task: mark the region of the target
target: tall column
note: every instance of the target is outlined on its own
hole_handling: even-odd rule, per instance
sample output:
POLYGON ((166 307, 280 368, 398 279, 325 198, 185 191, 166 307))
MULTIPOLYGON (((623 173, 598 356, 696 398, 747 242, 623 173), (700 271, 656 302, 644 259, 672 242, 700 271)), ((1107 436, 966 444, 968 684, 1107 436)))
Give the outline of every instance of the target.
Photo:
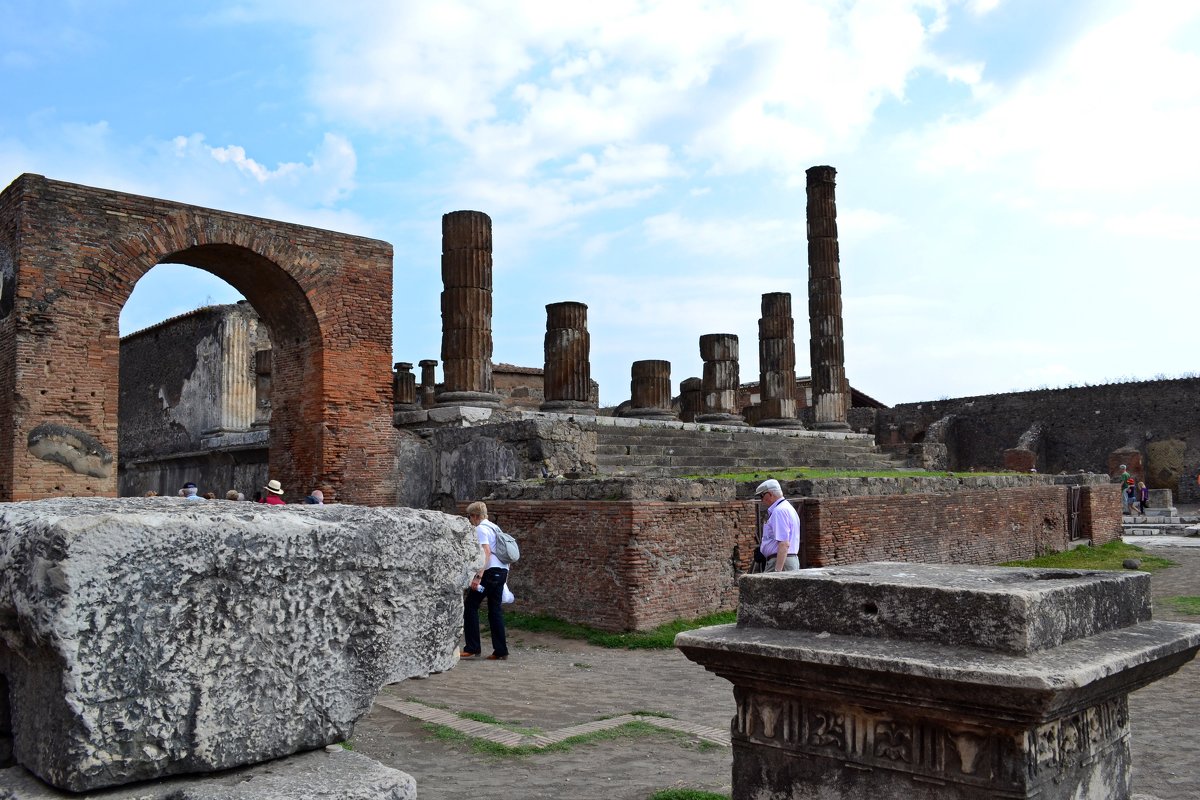
POLYGON ((670 362, 663 360, 643 360, 633 362, 631 369, 631 407, 621 416, 647 419, 668 420, 678 419, 672 408, 670 368, 670 362))
POLYGON ((698 422, 703 408, 703 382, 701 378, 691 377, 680 382, 680 419, 684 422, 698 422))
POLYGON ((539 408, 543 411, 585 413, 595 414, 597 406, 590 401, 590 336, 587 329, 587 306, 579 302, 568 301, 546 305, 547 327, 544 342, 544 401, 539 408))
POLYGON ((398 362, 394 364, 393 383, 393 411, 413 411, 417 409, 416 400, 416 380, 412 371, 413 364, 406 362, 398 362))
POLYGON ((244 314, 232 312, 225 315, 220 324, 219 335, 220 344, 218 352, 219 362, 216 367, 217 388, 215 413, 212 419, 212 427, 202 433, 206 436, 249 430, 255 420, 255 372, 250 334, 251 321, 244 314))
POLYGON ((491 220, 485 213, 473 211, 456 211, 443 215, 442 276, 444 287, 441 297, 442 327, 441 357, 443 364, 444 390, 437 398, 438 405, 498 407, 501 399, 494 391, 492 375, 492 237, 491 220))
POLYGON ((767 293, 762 296, 762 316, 759 321, 760 399, 759 427, 804 428, 797 418, 794 332, 794 323, 791 310, 791 295, 787 293, 767 293))
POLYGON ((418 362, 421 369, 420 400, 421 407, 426 409, 431 408, 436 402, 435 388, 436 384, 435 369, 439 362, 432 359, 425 359, 418 362))
POLYGON ((810 356, 813 406, 815 417, 813 428, 819 430, 850 430, 847 420, 850 404, 850 389, 845 375, 842 306, 835 198, 835 168, 828 166, 816 166, 807 170, 807 216, 809 271, 810 356))
POLYGON ((699 344, 701 357, 704 362, 702 386, 702 408, 694 421, 703 423, 744 426, 745 422, 743 417, 735 413, 737 392, 740 384, 739 351, 739 338, 733 334, 707 334, 700 337, 699 344))

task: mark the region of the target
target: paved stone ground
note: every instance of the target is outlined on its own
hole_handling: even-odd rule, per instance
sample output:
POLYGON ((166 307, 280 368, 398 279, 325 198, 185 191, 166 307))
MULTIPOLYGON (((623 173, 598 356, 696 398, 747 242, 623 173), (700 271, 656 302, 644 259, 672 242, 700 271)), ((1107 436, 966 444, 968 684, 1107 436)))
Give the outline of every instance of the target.
MULTIPOLYGON (((513 631, 508 662, 466 661, 446 673, 387 687, 370 714, 359 723, 352 744, 355 750, 415 776, 421 800, 450 800, 478 794, 547 798, 643 800, 659 789, 685 787, 730 794, 731 754, 726 742, 733 705, 730 685, 671 651, 615 651, 550 636, 513 631), (470 726, 475 736, 494 735, 506 742, 538 746, 577 731, 615 725, 602 718, 639 714, 643 722, 663 713, 686 726, 686 732, 655 732, 634 737, 580 744, 565 751, 498 757, 474 752, 469 742, 441 740, 427 730, 426 720, 470 726), (506 733, 486 724, 470 723, 449 712, 481 712, 522 730, 506 733)), ((1200 719, 1200 666, 1194 661, 1175 675, 1131 695, 1135 795, 1141 800, 1194 800, 1200 797, 1200 762, 1190 738, 1193 724, 1200 719)), ((1154 574, 1152 585, 1155 598, 1200 595, 1200 549, 1171 546, 1154 549, 1180 565, 1154 574)), ((1155 618, 1200 622, 1156 605, 1155 618)))

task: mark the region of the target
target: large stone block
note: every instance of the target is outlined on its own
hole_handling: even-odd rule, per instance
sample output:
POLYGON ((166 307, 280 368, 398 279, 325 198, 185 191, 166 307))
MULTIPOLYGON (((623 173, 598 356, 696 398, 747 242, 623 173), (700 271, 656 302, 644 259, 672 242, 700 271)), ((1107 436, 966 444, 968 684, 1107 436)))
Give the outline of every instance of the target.
POLYGON ((101 797, 105 800, 414 800, 417 796, 416 782, 411 775, 385 766, 363 755, 345 751, 333 753, 317 751, 212 775, 170 778, 81 796, 58 791, 49 787, 20 767, 0 771, 0 800, 84 800, 101 797))
POLYGON ((81 791, 166 775, 222 769, 270 759, 344 740, 383 684, 447 669, 454 663, 465 573, 477 550, 467 521, 435 512, 333 505, 276 507, 221 501, 192 502, 169 498, 113 500, 70 498, 7 504, 0 508, 0 663, 10 687, 15 760, 55 787, 81 791))

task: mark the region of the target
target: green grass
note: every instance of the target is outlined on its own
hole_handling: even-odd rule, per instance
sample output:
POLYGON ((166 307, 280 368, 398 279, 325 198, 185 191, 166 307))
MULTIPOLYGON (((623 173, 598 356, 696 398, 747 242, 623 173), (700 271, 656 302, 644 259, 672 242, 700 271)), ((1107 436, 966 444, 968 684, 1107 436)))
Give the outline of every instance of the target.
POLYGON ((551 633, 566 638, 585 640, 592 644, 610 648, 639 649, 670 649, 674 647, 674 638, 677 633, 707 626, 732 623, 736 621, 736 612, 731 611, 712 614, 695 620, 677 620, 646 632, 631 632, 615 633, 597 630, 588 626, 568 622, 547 616, 515 612, 505 613, 505 628, 551 633))
POLYGON ((1200 597, 1196 596, 1174 596, 1160 599, 1158 602, 1162 605, 1181 614, 1189 615, 1200 616, 1200 597))
POLYGON ((730 800, 730 795, 691 789, 670 789, 658 791, 649 796, 648 800, 730 800))
POLYGON ((740 482, 747 482, 772 478, 783 481, 803 479, 883 477, 886 478, 915 477, 935 478, 940 477, 963 477, 1019 474, 1012 472, 963 472, 957 473, 938 471, 916 470, 853 470, 823 469, 803 467, 782 468, 759 470, 751 472, 734 472, 717 474, 685 476, 692 479, 705 478, 731 479, 740 482))
POLYGON ((1144 549, 1118 540, 1099 547, 1084 546, 1061 552, 1048 554, 1024 561, 1006 562, 1000 566, 1038 567, 1049 568, 1095 570, 1123 570, 1123 560, 1133 558, 1141 560, 1141 571, 1152 571, 1176 565, 1168 559, 1148 554, 1144 549))

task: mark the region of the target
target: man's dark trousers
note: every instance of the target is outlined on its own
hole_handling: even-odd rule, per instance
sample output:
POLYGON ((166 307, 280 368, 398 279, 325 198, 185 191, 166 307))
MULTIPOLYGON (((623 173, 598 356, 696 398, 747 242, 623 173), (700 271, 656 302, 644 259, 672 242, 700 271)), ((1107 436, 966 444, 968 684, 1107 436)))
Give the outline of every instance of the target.
POLYGON ((465 652, 482 653, 480 637, 478 609, 486 597, 488 604, 488 616, 493 653, 497 656, 508 656, 503 614, 501 606, 504 586, 507 578, 507 569, 496 567, 486 570, 480 584, 484 588, 484 592, 468 589, 464 609, 464 620, 465 652))

